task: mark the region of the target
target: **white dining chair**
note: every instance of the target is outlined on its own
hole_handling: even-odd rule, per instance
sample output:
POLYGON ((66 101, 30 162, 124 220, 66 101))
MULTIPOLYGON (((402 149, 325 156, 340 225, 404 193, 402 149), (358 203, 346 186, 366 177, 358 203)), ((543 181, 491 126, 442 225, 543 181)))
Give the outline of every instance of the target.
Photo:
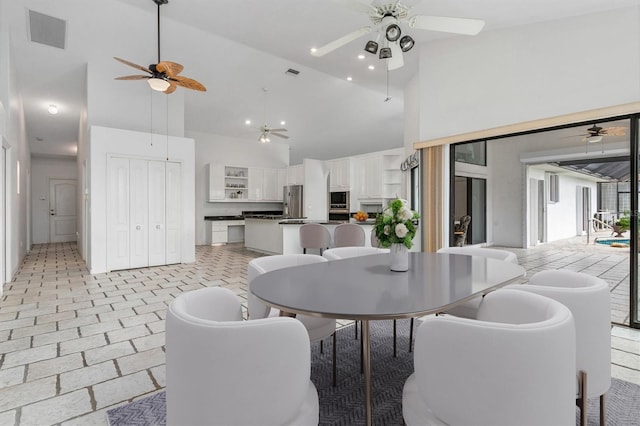
POLYGON ((309 224, 305 224, 300 227, 299 232, 300 245, 302 248, 304 253, 306 254, 308 249, 318 249, 321 256, 324 250, 330 247, 331 239, 331 235, 327 228, 320 224, 311 223, 309 224))
POLYGON ((337 225, 334 231, 334 247, 361 247, 365 246, 365 233, 361 225, 347 223, 337 225))
MULTIPOLYGON (((505 250, 471 246, 464 246, 460 247, 452 247, 440 248, 436 253, 455 254, 474 256, 478 256, 510 262, 514 264, 518 264, 517 256, 512 252, 505 250)), ((475 318, 482 296, 480 296, 450 309, 445 313, 467 318, 475 318)))
MULTIPOLYGON (((278 269, 328 261, 324 257, 316 255, 294 254, 287 255, 276 255, 257 258, 251 260, 248 265, 247 276, 248 283, 247 302, 249 320, 278 316, 280 315, 280 311, 265 304, 254 295, 251 290, 251 286, 254 279, 261 274, 278 269)), ((321 352, 323 349, 323 340, 331 335, 333 339, 332 357, 333 367, 333 384, 335 387, 337 374, 336 367, 336 320, 331 318, 324 318, 305 315, 297 315, 296 319, 300 321, 306 328, 311 342, 320 341, 321 352)))
POLYGON ((486 295, 479 308, 477 320, 446 315, 426 317, 418 328, 415 342, 414 363, 415 373, 408 378, 403 389, 402 406, 405 423, 410 426, 427 424, 492 426, 503 425, 575 425, 575 327, 570 310, 555 300, 527 292, 510 289, 494 291, 486 295))
POLYGON ((317 391, 310 379, 310 349, 308 336, 303 324, 291 318, 279 317, 243 322, 240 299, 231 291, 218 286, 182 293, 172 301, 167 311, 166 324, 166 395, 167 425, 317 425, 319 420, 319 404, 317 391))
POLYGON ((587 425, 587 398, 600 397, 600 424, 604 426, 606 421, 605 395, 611 384, 611 331, 610 290, 607 282, 595 276, 570 270, 546 270, 534 274, 530 279, 528 284, 515 284, 507 287, 526 291, 552 298, 567 306, 572 312, 576 327, 576 374, 578 386, 576 390, 576 402, 580 408, 582 425, 587 425))

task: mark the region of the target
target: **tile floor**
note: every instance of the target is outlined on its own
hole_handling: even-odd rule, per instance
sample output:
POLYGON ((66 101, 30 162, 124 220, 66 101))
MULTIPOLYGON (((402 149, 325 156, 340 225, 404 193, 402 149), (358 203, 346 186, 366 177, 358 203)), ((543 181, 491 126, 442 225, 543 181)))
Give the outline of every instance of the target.
MULTIPOLYGON (((178 293, 218 284, 231 289, 246 299, 246 263, 258 255, 238 245, 213 247, 199 246, 196 251, 197 262, 190 264, 137 269, 90 276, 73 243, 35 245, 12 282, 5 284, 0 303, 0 425, 106 425, 106 409, 160 390, 165 386, 164 354, 165 314, 167 305, 178 293)), ((566 267, 599 274, 603 271, 615 269, 617 258, 570 254, 551 248, 547 250, 517 251, 521 262, 530 272, 551 267, 566 267)), ((640 331, 614 325, 612 329, 612 376, 640 384, 640 331)), ((612 286, 613 295, 625 280, 621 273, 618 284, 612 286)))

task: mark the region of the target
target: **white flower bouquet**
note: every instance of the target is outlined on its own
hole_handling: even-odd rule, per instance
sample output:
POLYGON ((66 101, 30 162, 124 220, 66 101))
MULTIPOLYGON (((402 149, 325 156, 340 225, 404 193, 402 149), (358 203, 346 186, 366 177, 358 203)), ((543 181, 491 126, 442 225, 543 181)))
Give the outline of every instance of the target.
POLYGON ((390 203, 388 207, 381 213, 376 216, 375 228, 375 232, 381 247, 390 248, 392 244, 402 244, 409 249, 412 247, 412 241, 416 232, 416 228, 413 221, 420 218, 418 213, 409 209, 408 204, 406 200, 396 199, 390 203))

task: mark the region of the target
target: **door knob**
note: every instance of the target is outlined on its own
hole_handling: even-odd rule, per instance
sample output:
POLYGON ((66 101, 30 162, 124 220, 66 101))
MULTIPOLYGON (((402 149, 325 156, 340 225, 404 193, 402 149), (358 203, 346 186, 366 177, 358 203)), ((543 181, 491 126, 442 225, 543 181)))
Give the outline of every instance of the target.
POLYGON ((141 225, 137 225, 136 228, 136 230, 141 230, 141 225))
POLYGON ((160 229, 163 227, 159 224, 157 224, 156 227, 156 229, 160 229))

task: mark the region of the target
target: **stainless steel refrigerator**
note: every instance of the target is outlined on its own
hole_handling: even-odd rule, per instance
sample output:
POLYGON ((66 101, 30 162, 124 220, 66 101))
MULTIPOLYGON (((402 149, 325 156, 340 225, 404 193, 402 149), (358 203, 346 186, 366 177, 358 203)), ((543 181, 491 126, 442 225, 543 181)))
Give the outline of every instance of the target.
POLYGON ((303 209, 303 185, 291 185, 289 186, 283 186, 283 214, 285 218, 304 218, 303 209))

